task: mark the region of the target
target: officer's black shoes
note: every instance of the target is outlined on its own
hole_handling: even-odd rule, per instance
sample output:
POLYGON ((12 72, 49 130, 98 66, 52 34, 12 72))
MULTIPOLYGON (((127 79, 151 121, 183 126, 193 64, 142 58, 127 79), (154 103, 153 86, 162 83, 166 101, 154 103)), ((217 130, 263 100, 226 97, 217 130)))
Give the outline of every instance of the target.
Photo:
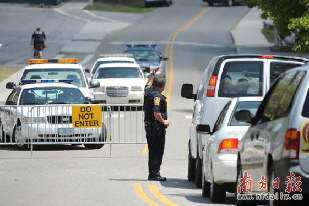
POLYGON ((165 177, 161 177, 163 176, 153 174, 149 174, 148 179, 150 181, 165 181, 168 179, 165 177))

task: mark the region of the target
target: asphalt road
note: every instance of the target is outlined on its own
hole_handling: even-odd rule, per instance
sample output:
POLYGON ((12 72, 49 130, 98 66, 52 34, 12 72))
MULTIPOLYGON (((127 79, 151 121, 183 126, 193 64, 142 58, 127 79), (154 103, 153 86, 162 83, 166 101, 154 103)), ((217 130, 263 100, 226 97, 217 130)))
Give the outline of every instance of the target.
MULTIPOLYGON (((193 182, 187 181, 188 130, 192 115, 194 101, 181 98, 180 93, 181 85, 185 83, 193 83, 196 90, 204 70, 211 58, 217 55, 235 53, 236 51, 229 33, 241 18, 248 12, 248 8, 242 5, 231 7, 220 5, 209 7, 199 0, 173 0, 174 4, 170 7, 162 7, 149 14, 136 14, 94 13, 100 16, 131 24, 128 28, 111 33, 107 35, 93 54, 60 54, 61 50, 85 24, 85 20, 94 21, 91 17, 80 11, 66 10, 71 16, 62 15, 53 9, 26 8, 17 6, 10 12, 5 13, 0 9, 0 28, 0 43, 4 44, 0 51, 0 65, 24 65, 31 56, 30 35, 37 24, 41 25, 47 33, 48 46, 44 53, 45 57, 51 58, 60 56, 69 57, 78 57, 88 69, 94 62, 100 53, 108 53, 123 52, 126 43, 141 42, 153 42, 157 44, 161 51, 169 57, 166 94, 169 105, 168 111, 170 126, 167 130, 165 153, 160 173, 169 180, 165 182, 147 182, 147 161, 148 155, 143 153, 145 145, 105 145, 101 150, 88 150, 81 146, 44 146, 36 147, 30 159, 30 151, 19 151, 12 147, 8 146, 0 148, 0 205, 133 205, 137 206, 152 205, 215 205, 207 198, 201 197, 201 189, 197 189, 193 182)), ((234 201, 234 195, 229 193, 225 205, 231 205, 234 201)), ((1 101, 7 97, 2 94, 1 101)))

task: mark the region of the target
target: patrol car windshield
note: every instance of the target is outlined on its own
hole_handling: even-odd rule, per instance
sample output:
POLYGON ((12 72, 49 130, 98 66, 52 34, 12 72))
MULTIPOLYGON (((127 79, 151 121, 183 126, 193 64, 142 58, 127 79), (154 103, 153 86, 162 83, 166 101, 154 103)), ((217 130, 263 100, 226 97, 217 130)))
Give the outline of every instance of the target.
POLYGON ((38 79, 71 79, 73 80, 72 84, 79 87, 84 87, 86 86, 85 82, 83 78, 83 75, 80 69, 68 69, 62 68, 64 69, 54 68, 49 69, 43 68, 45 69, 29 69, 25 70, 22 77, 21 76, 21 80, 38 79))
POLYGON ((22 105, 30 105, 37 104, 35 105, 46 104, 83 104, 85 103, 85 99, 84 95, 80 92, 80 90, 75 88, 57 87, 42 87, 38 88, 24 89, 21 94, 19 100, 19 104, 22 105))
POLYGON ((93 69, 92 73, 94 74, 99 66, 102 64, 117 63, 135 63, 132 61, 125 61, 115 60, 112 60, 108 61, 100 61, 96 62, 93 68, 93 69))
POLYGON ((143 78, 143 76, 139 69, 140 68, 130 67, 114 67, 108 68, 110 67, 105 67, 103 68, 99 68, 95 75, 95 79, 114 78, 143 78))
POLYGON ((151 50, 128 50, 130 51, 126 51, 125 53, 129 53, 134 55, 134 58, 138 61, 145 61, 160 62, 160 55, 157 51, 151 50))

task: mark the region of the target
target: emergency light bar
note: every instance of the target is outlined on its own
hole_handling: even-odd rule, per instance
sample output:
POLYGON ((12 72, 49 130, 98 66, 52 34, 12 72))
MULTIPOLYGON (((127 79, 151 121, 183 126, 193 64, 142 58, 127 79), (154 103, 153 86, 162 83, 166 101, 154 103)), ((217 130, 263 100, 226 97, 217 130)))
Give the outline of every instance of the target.
MULTIPOLYGON (((134 44, 133 47, 151 47, 155 48, 156 46, 156 44, 150 44, 152 45, 144 44, 134 44)), ((131 44, 127 44, 125 45, 129 48, 132 48, 132 45, 131 44)))
POLYGON ((133 54, 125 53, 118 53, 120 54, 116 53, 114 54, 100 54, 100 58, 109 57, 132 57, 133 58, 134 57, 133 54))
POLYGON ((29 63, 32 64, 36 64, 51 63, 78 63, 78 59, 76 58, 72 58, 74 59, 29 59, 29 63))
POLYGON ((65 83, 72 83, 73 81, 73 79, 32 79, 30 80, 21 80, 21 83, 24 84, 39 83, 49 83, 54 82, 58 83, 56 82, 65 83))

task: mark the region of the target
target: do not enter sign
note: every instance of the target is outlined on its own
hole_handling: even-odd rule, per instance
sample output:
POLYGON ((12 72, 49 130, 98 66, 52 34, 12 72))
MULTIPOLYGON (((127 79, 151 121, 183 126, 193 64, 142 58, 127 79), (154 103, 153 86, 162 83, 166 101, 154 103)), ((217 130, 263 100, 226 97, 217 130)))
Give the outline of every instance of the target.
POLYGON ((98 127, 102 127, 101 108, 101 106, 97 105, 93 106, 72 106, 72 120, 73 128, 79 128, 98 127))

